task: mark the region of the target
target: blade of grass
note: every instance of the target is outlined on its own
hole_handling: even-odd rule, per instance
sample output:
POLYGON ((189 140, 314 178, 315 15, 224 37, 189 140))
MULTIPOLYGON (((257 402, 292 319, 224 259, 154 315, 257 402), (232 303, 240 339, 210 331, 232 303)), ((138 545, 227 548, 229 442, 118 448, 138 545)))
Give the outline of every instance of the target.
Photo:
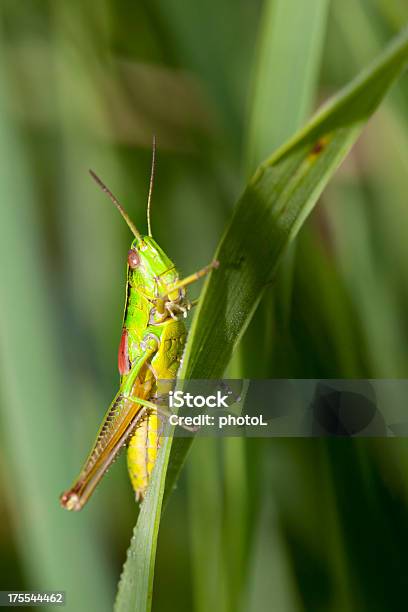
MULTIPOLYGON (((261 501, 258 520, 253 522, 256 526, 256 535, 250 555, 248 589, 245 597, 241 601, 240 612, 255 612, 259 610, 274 609, 284 612, 299 612, 303 609, 301 605, 295 578, 291 567, 287 548, 274 501, 271 487, 265 487, 265 493, 261 501), (273 608, 271 604, 271 593, 273 593, 273 608)), ((264 482, 271 482, 271 463, 265 455, 262 472, 264 482)))
POLYGON ((315 0, 305 3, 300 3, 295 0, 268 0, 265 4, 259 37, 259 46, 257 62, 255 71, 246 150, 246 167, 251 173, 265 157, 289 138, 299 127, 311 111, 317 84, 329 0, 315 0), (296 44, 293 43, 296 33, 296 44))
POLYGON ((64 427, 64 413, 69 410, 68 386, 64 378, 61 337, 57 328, 55 310, 47 277, 35 185, 27 164, 27 152, 22 134, 9 118, 5 98, 10 93, 11 81, 4 64, 0 61, 0 161, 0 191, 7 196, 0 208, 0 258, 2 262, 2 295, 0 310, 1 402, 2 444, 13 505, 11 511, 24 565, 31 587, 36 590, 63 589, 67 592, 67 610, 79 612, 92 609, 108 610, 113 584, 110 572, 103 558, 93 525, 85 514, 76 521, 59 507, 58 498, 64 483, 70 480, 69 466, 63 454, 67 433, 64 427), (79 577, 86 577, 78 588, 79 577), (78 541, 82 545, 78 555, 78 541))
MULTIPOLYGON (((363 350, 364 338, 349 292, 332 254, 317 227, 309 225, 298 238, 299 259, 295 273, 295 282, 296 286, 293 313, 293 325, 296 330, 293 349, 296 356, 295 377, 320 378, 361 378, 369 376, 369 372, 364 368, 363 350), (313 276, 313 284, 309 281, 313 276), (313 359, 309 358, 312 352, 313 359)), ((323 204, 323 214, 329 208, 323 204)))
MULTIPOLYGON (((166 475, 166 470, 171 449, 172 437, 169 435, 164 438, 145 499, 142 505, 129 547, 126 560, 120 580, 115 605, 114 612, 136 612, 147 611, 151 610, 154 570, 157 541, 166 475)), ((168 432, 173 433, 170 427, 168 432)))
POLYGON ((330 212, 330 220, 335 229, 334 238, 337 258, 356 308, 363 331, 364 344, 366 347, 371 376, 384 378, 405 377, 407 370, 406 338, 402 332, 405 317, 397 306, 397 293, 387 271, 380 268, 376 263, 374 250, 379 248, 372 245, 372 233, 370 225, 370 215, 372 215, 372 201, 365 202, 364 191, 356 184, 337 185, 337 193, 333 194, 332 200, 335 205, 330 212))
POLYGON ((207 437, 201 437, 195 445, 192 455, 193 461, 188 465, 189 499, 189 519, 191 542, 192 572, 194 607, 195 612, 206 612, 213 609, 222 612, 234 609, 231 605, 231 589, 228 581, 227 570, 223 563, 223 548, 222 543, 223 533, 223 491, 220 465, 218 459, 219 440, 207 437), (201 465, 201 474, 198 474, 201 465))
MULTIPOLYGON (((224 485, 224 518, 222 526, 222 553, 224 557, 224 572, 228 581, 228 597, 231 611, 238 610, 238 602, 242 600, 242 593, 246 583, 246 576, 248 553, 248 535, 254 522, 249 512, 248 503, 250 489, 248 479, 246 462, 247 458, 246 449, 246 439, 237 437, 223 438, 223 470, 221 474, 224 485)), ((200 476, 197 464, 197 481, 200 476)), ((203 523, 205 519, 203 515, 202 519, 203 523)))
MULTIPOLYGON (((386 38, 382 22, 376 19, 372 11, 367 9, 363 2, 356 3, 351 0, 345 0, 342 2, 337 2, 333 4, 333 14, 337 28, 343 41, 345 51, 349 54, 349 60, 347 63, 348 70, 352 72, 356 65, 366 62, 368 57, 371 57, 380 52, 386 38), (353 14, 353 20, 350 22, 350 10, 353 14)), ((401 80, 394 89, 386 105, 392 108, 393 112, 405 116, 406 112, 407 98, 407 90, 401 80)))
MULTIPOLYGON (((329 5, 329 0, 313 0, 307 3, 300 3, 295 0, 268 0, 264 6, 258 43, 258 50, 251 104, 246 150, 246 169, 251 174, 265 157, 289 138, 302 124, 310 114, 316 93, 329 5), (293 43, 296 32, 296 44, 293 43)), ((295 261, 295 245, 291 245, 276 280, 278 299, 276 305, 271 303, 272 295, 267 299, 258 319, 260 325, 271 327, 265 319, 273 315, 274 307, 286 326, 290 313, 290 309, 293 268, 295 261)), ((268 362, 268 355, 261 354, 259 361, 268 362)), ((267 338, 265 344, 269 347, 277 344, 267 338)), ((269 374, 264 364, 265 375, 269 374)), ((259 372, 263 370, 258 362, 259 372)))
MULTIPOLYGON (((244 152, 246 173, 251 173, 267 154, 278 147, 298 129, 310 114, 315 98, 321 62, 329 0, 312 0, 307 3, 300 3, 295 0, 267 0, 263 7, 257 43, 258 49, 254 71, 249 113, 249 123, 246 147, 244 152)), ((245 589, 252 589, 248 583, 255 579, 255 573, 249 572, 250 543, 258 536, 255 529, 256 522, 249 512, 249 499, 256 499, 255 506, 262 506, 266 492, 262 486, 257 492, 257 486, 253 479, 248 479, 246 440, 241 438, 228 438, 223 440, 225 496, 225 506, 223 532, 223 548, 229 587, 229 599, 232 603, 231 609, 236 610, 243 599, 245 589)), ((282 353, 290 357, 288 331, 296 246, 293 242, 286 254, 278 273, 274 293, 267 292, 235 354, 235 368, 230 369, 230 377, 261 376, 268 376, 273 366, 274 353, 282 360, 282 353), (281 335, 275 332, 281 328, 281 335)), ((206 462, 196 466, 197 479, 208 466, 206 462)), ((198 576, 204 584, 206 579, 206 568, 202 567, 198 576)), ((278 548, 274 559, 281 553, 278 548)))
MULTIPOLYGON (((237 343, 244 332, 266 286, 272 279, 286 246, 296 235, 328 181, 348 152, 365 124, 408 61, 408 29, 398 36, 375 62, 332 100, 296 135, 270 158, 262 164, 249 184, 238 204, 217 251, 220 268, 207 279, 185 352, 180 379, 213 378, 222 375, 237 343)), ((166 437, 155 467, 149 491, 137 522, 120 583, 116 608, 117 612, 150 610, 154 568, 154 561, 164 491, 170 492, 191 443, 190 439, 177 438, 173 446, 171 437, 166 437), (171 463, 168 467, 171 449, 171 463)))
POLYGON ((338 95, 325 105, 299 133, 261 165, 242 196, 216 253, 221 266, 208 280, 192 326, 180 378, 212 377, 222 374, 236 345, 265 286, 271 282, 285 247, 295 236, 330 178, 355 142, 364 125, 376 108, 394 80, 401 72, 408 60, 408 28, 394 41, 371 67, 363 72, 338 95), (217 321, 215 328, 210 322, 217 321))
MULTIPOLYGON (((207 280, 191 329, 180 374, 181 379, 212 378, 223 375, 233 351, 243 334, 266 286, 271 282, 287 245, 296 235, 329 180, 356 140, 362 129, 408 61, 408 27, 391 43, 372 65, 361 73, 311 119, 306 126, 261 165, 240 200, 215 254, 221 265, 207 280)), ((166 494, 170 491, 192 439, 179 438, 174 442, 167 480, 166 494)))
POLYGON ((325 439, 321 441, 323 462, 325 453, 330 477, 333 484, 336 513, 336 523, 344 550, 347 578, 351 586, 352 599, 350 607, 344 608, 353 612, 368 612, 388 610, 398 610, 406 595, 406 579, 399 571, 405 562, 408 539, 408 532, 405 518, 407 510, 406 498, 403 491, 401 475, 404 471, 397 460, 392 464, 391 456, 396 440, 373 440, 363 439, 331 440, 325 439), (375 550, 383 551, 381 555, 373 554, 373 533, 375 540, 375 550), (383 461, 385 456, 390 461, 388 465, 383 461))

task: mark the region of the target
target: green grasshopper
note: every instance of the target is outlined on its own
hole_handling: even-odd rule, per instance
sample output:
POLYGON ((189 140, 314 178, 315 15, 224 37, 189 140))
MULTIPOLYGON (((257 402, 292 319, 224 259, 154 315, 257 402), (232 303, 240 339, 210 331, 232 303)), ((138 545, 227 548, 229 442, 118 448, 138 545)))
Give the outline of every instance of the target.
POLYGON ((72 487, 61 495, 60 502, 65 509, 78 511, 83 507, 122 447, 127 444, 127 461, 129 474, 137 502, 145 495, 161 442, 161 428, 158 381, 170 381, 175 379, 181 361, 187 334, 184 320, 193 304, 187 299, 185 288, 219 265, 215 260, 201 270, 181 280, 174 264, 155 241, 151 234, 150 211, 155 165, 155 140, 153 140, 153 153, 147 207, 148 236, 141 235, 120 203, 94 172, 90 171, 91 175, 116 206, 135 237, 128 252, 126 294, 122 333, 118 353, 118 365, 120 376, 120 387, 103 420, 92 449, 72 487))

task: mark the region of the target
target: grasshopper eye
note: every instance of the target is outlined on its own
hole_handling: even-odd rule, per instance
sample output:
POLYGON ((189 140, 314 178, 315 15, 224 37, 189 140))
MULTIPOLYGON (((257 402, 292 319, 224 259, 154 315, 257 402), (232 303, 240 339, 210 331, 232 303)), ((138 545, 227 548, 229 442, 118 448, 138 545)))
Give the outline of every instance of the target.
POLYGON ((127 257, 128 264, 131 269, 134 269, 138 267, 140 263, 140 258, 138 253, 134 249, 130 249, 128 253, 128 259, 127 257))

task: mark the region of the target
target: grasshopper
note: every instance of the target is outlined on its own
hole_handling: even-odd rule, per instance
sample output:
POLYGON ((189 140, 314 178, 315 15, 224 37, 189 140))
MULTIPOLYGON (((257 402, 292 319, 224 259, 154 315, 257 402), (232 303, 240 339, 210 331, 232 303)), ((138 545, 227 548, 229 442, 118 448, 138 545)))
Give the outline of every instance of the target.
POLYGON ((92 170, 90 174, 118 209, 134 236, 127 257, 127 272, 126 295, 122 331, 118 354, 118 366, 120 377, 119 389, 104 417, 95 441, 78 477, 70 488, 60 496, 60 503, 65 509, 77 511, 83 507, 122 447, 127 444, 127 462, 130 479, 137 501, 143 500, 157 456, 161 440, 161 414, 163 410, 159 404, 158 380, 170 381, 175 379, 182 357, 187 333, 184 320, 193 304, 186 297, 186 287, 219 265, 215 260, 199 271, 180 280, 177 268, 152 237, 150 218, 150 210, 155 167, 155 140, 153 140, 153 153, 147 205, 148 235, 142 236, 118 200, 92 170))

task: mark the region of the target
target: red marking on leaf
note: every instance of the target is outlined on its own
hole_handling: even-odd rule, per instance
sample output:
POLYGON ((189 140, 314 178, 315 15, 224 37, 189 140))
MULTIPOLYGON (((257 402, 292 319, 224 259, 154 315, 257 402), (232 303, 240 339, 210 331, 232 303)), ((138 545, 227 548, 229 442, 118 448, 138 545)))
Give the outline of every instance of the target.
POLYGON ((120 375, 126 374, 130 371, 130 367, 128 351, 128 332, 124 327, 122 334, 119 346, 118 355, 118 367, 120 375))
POLYGON ((315 142, 311 151, 312 156, 313 155, 318 155, 324 150, 326 146, 328 141, 326 137, 323 136, 315 142))
POLYGON ((312 151, 314 154, 318 154, 323 150, 324 146, 322 142, 321 141, 317 141, 319 142, 316 142, 312 150, 312 151))

